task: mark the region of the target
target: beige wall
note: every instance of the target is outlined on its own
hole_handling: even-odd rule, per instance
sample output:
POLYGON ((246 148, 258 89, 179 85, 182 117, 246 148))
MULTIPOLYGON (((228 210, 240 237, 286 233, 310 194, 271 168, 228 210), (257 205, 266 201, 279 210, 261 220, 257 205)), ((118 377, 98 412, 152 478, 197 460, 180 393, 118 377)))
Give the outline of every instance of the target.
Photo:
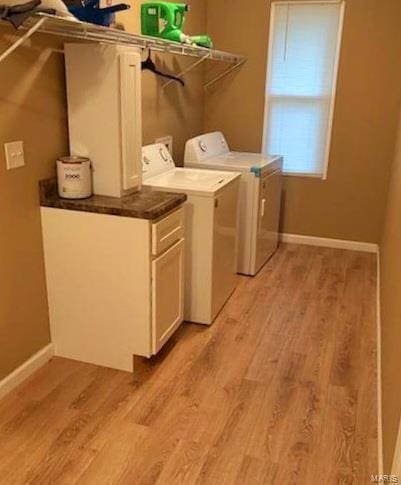
POLYGON ((401 394, 399 389, 401 378, 401 261, 400 253, 401 243, 401 124, 400 122, 398 137, 398 146, 391 175, 388 200, 381 244, 381 295, 382 317, 382 384, 384 452, 385 472, 390 473, 393 453, 396 441, 399 422, 401 414, 401 394))
MULTIPOLYGON (((36 39, 32 48, 23 48, 16 51, 10 58, 0 65, 0 298, 0 379, 49 342, 48 317, 42 249, 37 181, 53 174, 55 158, 68 152, 67 126, 63 62, 62 56, 43 49, 51 40, 42 37, 41 44, 36 39), (3 148, 3 142, 23 139, 25 144, 26 158, 26 167, 13 171, 6 171, 3 148)), ((162 92, 160 88, 161 81, 150 73, 143 73, 143 132, 145 144, 153 142, 155 137, 173 134, 175 154, 181 159, 185 139, 201 132, 203 120, 203 71, 198 69, 186 77, 187 86, 172 85, 162 92)), ((205 30, 206 13, 203 0, 193 0, 187 30, 195 33, 205 30)), ((139 31, 139 11, 136 3, 134 8, 124 15, 128 30, 139 31)), ((175 70, 188 64, 188 59, 168 59, 168 66, 175 70)), ((0 37, 4 39, 3 33, 9 34, 11 30, 0 30, 0 37)), ((2 42, 0 46, 0 52, 9 44, 2 42)), ((166 57, 158 54, 159 59, 165 63, 166 57)))
MULTIPOLYGON (((378 242, 387 187, 389 166, 394 143, 400 98, 401 68, 401 1, 395 0, 347 0, 343 40, 328 181, 288 176, 285 181, 285 195, 282 228, 284 232, 372 242, 378 242)), ((219 48, 244 54, 249 58, 247 64, 237 72, 215 86, 207 98, 205 124, 206 131, 220 129, 225 132, 232 147, 241 150, 260 151, 262 142, 265 78, 267 55, 269 8, 270 1, 213 0, 208 3, 208 29, 219 48)))
MULTIPOLYGON (((61 56, 39 48, 40 44, 36 41, 32 49, 22 48, 0 65, 0 282, 0 379, 7 374, 38 350, 49 342, 48 315, 42 249, 37 183, 39 179, 47 177, 52 173, 55 156, 67 151, 66 117, 63 73, 61 56), (26 167, 6 172, 3 145, 4 141, 24 140, 26 167)), ((1 52, 5 48, 5 43, 0 43, 1 52)))

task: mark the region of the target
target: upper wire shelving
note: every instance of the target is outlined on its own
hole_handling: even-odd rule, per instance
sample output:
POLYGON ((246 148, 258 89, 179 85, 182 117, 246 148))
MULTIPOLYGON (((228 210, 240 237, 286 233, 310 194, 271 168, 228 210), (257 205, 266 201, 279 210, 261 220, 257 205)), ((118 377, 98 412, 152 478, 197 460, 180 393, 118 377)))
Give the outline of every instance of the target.
MULTIPOLYGON (((38 13, 26 20, 18 30, 26 32, 0 55, 0 62, 10 55, 14 50, 36 32, 71 39, 90 41, 131 46, 143 49, 149 49, 153 51, 197 58, 195 62, 176 75, 181 77, 205 60, 223 61, 231 65, 226 70, 205 84, 206 88, 210 86, 229 73, 241 66, 247 59, 243 56, 218 50, 205 48, 188 44, 183 44, 153 37, 130 33, 119 29, 106 27, 67 18, 42 13, 38 13)), ((169 85, 171 81, 167 81, 164 86, 169 85)))

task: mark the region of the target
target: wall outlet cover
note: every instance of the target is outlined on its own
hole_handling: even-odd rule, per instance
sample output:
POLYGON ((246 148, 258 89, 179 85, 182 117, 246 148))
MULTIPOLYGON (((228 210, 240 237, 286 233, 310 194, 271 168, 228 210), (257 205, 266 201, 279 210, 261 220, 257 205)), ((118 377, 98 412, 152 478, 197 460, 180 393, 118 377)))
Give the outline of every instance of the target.
POLYGON ((160 143, 165 145, 169 151, 172 156, 173 154, 173 138, 171 135, 167 135, 169 136, 162 137, 155 140, 155 143, 160 143))
POLYGON ((7 170, 9 170, 24 166, 25 165, 24 156, 24 149, 22 141, 18 141, 14 142, 5 143, 4 145, 6 161, 7 170))

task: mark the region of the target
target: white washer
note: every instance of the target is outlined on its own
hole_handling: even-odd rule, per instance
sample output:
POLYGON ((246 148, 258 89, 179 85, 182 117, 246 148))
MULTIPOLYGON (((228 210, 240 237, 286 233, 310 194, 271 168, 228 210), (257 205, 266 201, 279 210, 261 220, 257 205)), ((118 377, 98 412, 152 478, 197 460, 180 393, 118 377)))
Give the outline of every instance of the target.
POLYGON ((240 231, 238 261, 238 272, 247 275, 255 275, 274 253, 278 245, 280 208, 281 204, 282 172, 283 159, 279 156, 266 156, 254 153, 231 152, 223 134, 219 132, 208 133, 187 141, 185 151, 185 166, 207 169, 235 171, 241 172, 240 203, 240 231))
POLYGON ((188 198, 185 207, 185 231, 186 253, 184 318, 188 321, 204 324, 211 324, 235 288, 237 279, 236 270, 238 243, 238 201, 240 181, 240 174, 236 173, 180 168, 176 168, 170 153, 162 143, 142 147, 143 185, 165 191, 186 193, 188 198))

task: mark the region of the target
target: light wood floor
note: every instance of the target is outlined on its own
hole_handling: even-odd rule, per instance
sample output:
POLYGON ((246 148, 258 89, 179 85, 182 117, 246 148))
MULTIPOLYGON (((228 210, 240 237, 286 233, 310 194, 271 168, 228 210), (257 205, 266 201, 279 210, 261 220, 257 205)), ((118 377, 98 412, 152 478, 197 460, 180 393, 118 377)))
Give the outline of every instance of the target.
POLYGON ((62 359, 54 359, 23 386, 0 402, 0 484, 7 484, 170 484, 278 484, 370 484, 370 475, 377 472, 375 305, 376 268, 374 255, 337 250, 284 245, 256 278, 241 277, 238 289, 213 326, 208 328, 190 324, 183 326, 166 350, 151 364, 145 381, 133 383, 131 374, 62 359))

